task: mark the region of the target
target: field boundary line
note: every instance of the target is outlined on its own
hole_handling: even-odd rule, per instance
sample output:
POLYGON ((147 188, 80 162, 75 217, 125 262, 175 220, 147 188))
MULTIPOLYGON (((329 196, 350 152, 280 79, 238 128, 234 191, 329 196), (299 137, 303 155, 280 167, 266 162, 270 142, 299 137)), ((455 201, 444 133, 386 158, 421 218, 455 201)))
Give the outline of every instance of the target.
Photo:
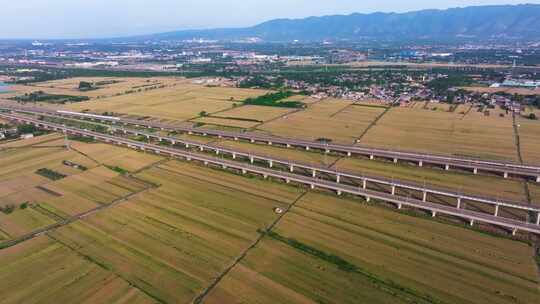
POLYGON ((377 124, 383 117, 387 113, 392 109, 392 106, 390 105, 364 129, 364 131, 357 137, 355 141, 356 143, 360 143, 360 142, 365 136, 373 127, 377 125, 377 124))
POLYGON ((129 285, 143 293, 159 303, 165 303, 167 302, 146 291, 142 289, 135 283, 127 279, 119 273, 107 267, 101 263, 97 262, 94 258, 79 251, 71 246, 60 240, 48 233, 46 233, 46 236, 51 239, 55 242, 75 253, 82 258, 90 263, 95 265, 104 270, 113 274, 125 282, 129 285))
POLYGON ((118 198, 112 201, 110 204, 102 205, 70 217, 62 221, 56 223, 33 231, 17 238, 0 243, 0 251, 7 248, 12 247, 21 243, 35 238, 39 236, 55 230, 62 227, 78 221, 83 219, 96 213, 116 206, 128 201, 135 196, 140 194, 149 190, 155 189, 158 187, 151 185, 140 190, 118 198))
POLYGON ((334 113, 330 115, 329 114, 329 118, 332 118, 343 112, 354 105, 355 104, 354 102, 352 103, 348 105, 347 105, 341 109, 334 113))
POLYGON ((274 121, 276 121, 290 115, 292 115, 302 111, 306 109, 301 108, 300 109, 296 109, 294 110, 283 114, 258 124, 248 129, 250 131, 254 131, 259 127, 264 125, 265 124, 270 123, 274 121))
MULTIPOLYGON (((275 118, 269 120, 259 124, 250 128, 249 127, 249 131, 255 131, 259 129, 257 128, 264 126, 265 124, 273 122, 283 118, 286 116, 292 115, 301 112, 308 110, 311 106, 319 103, 323 101, 325 99, 319 99, 309 104, 304 108, 299 108, 275 118)), ((264 131, 266 130, 262 130, 260 131, 264 131)), ((273 133, 268 132, 271 134, 273 133)))
POLYGON ((472 111, 473 107, 472 104, 465 113, 464 113, 460 119, 461 120, 462 120, 472 111))
POLYGON ((196 304, 200 304, 206 297, 221 281, 228 273, 246 257, 248 253, 258 245, 266 235, 266 232, 271 231, 280 221, 308 192, 309 191, 304 191, 289 206, 265 229, 265 233, 260 233, 260 235, 234 260, 232 264, 227 267, 219 276, 214 279, 214 281, 197 296, 193 299, 191 303, 196 304))

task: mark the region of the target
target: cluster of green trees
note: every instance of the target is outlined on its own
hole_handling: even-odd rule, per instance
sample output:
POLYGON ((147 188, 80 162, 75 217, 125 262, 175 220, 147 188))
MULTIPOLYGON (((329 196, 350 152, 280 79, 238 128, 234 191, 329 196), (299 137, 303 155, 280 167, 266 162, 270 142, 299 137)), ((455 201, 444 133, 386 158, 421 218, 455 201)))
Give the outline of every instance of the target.
POLYGON ((66 177, 66 175, 60 173, 47 168, 41 168, 36 171, 36 174, 40 175, 54 181, 62 179, 66 177))
POLYGON ((445 78, 439 78, 435 79, 428 83, 428 87, 433 90, 437 94, 442 95, 446 94, 449 89, 453 87, 466 86, 470 85, 474 82, 468 76, 462 75, 451 75, 445 78))
MULTIPOLYGON (((9 205, 1 206, 0 207, 0 212, 4 213, 5 214, 10 214, 16 210, 16 206, 13 204, 7 204, 9 205)), ((29 206, 29 202, 24 202, 18 207, 22 210, 27 209, 29 206)))
POLYGON ((69 102, 80 102, 89 100, 89 97, 85 96, 78 96, 66 95, 52 94, 46 93, 42 91, 38 91, 30 93, 25 93, 24 95, 11 98, 13 100, 25 103, 28 102, 43 102, 59 104, 63 104, 69 102))
POLYGON ((290 97, 296 94, 290 91, 281 91, 276 93, 270 93, 254 98, 249 98, 244 101, 244 104, 248 105, 269 106, 273 107, 296 108, 301 108, 306 107, 304 103, 296 101, 280 101, 290 97))
POLYGON ((98 88, 94 86, 93 83, 84 81, 80 81, 78 89, 81 91, 88 91, 97 89, 98 88))

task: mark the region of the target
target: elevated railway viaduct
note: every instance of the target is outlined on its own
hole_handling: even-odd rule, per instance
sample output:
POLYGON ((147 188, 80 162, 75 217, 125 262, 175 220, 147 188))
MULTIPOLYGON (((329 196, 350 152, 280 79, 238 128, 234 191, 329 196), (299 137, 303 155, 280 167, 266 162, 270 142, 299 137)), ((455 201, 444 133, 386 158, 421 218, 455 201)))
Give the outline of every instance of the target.
POLYGON ((252 143, 265 143, 269 145, 277 145, 289 148, 294 147, 326 153, 336 153, 348 156, 364 156, 372 159, 379 158, 391 160, 396 163, 402 161, 415 163, 421 167, 428 164, 438 166, 447 170, 456 169, 469 170, 475 174, 482 172, 493 173, 508 178, 512 176, 529 179, 540 183, 540 166, 522 165, 516 163, 436 155, 371 148, 351 145, 344 145, 316 142, 272 136, 250 133, 234 132, 174 126, 158 122, 138 120, 81 113, 65 111, 57 111, 36 107, 21 107, 1 105, 0 110, 52 115, 60 117, 74 117, 110 123, 117 125, 130 125, 138 127, 152 128, 169 131, 174 131, 203 136, 213 136, 227 139, 248 141, 252 143))
MULTIPOLYGON (((41 121, 33 118, 23 116, 7 114, 0 114, 0 117, 20 123, 27 123, 42 128, 74 135, 90 137, 103 142, 126 146, 133 149, 142 150, 175 158, 180 158, 189 161, 198 161, 206 165, 212 165, 221 167, 225 169, 233 169, 244 174, 257 174, 266 178, 271 177, 282 180, 288 183, 292 182, 307 185, 313 189, 318 188, 332 191, 340 195, 344 193, 363 197, 368 201, 373 199, 395 204, 399 209, 404 206, 429 211, 434 217, 438 214, 444 214, 460 218, 469 221, 472 226, 476 222, 486 223, 509 229, 514 234, 518 231, 523 231, 540 235, 540 209, 516 204, 497 202, 493 200, 489 200, 488 204, 495 203, 495 213, 488 213, 468 210, 461 207, 459 203, 455 206, 448 206, 430 202, 426 200, 400 196, 393 193, 387 193, 341 183, 338 177, 335 181, 326 180, 311 176, 306 176, 289 172, 285 172, 272 168, 262 167, 247 163, 205 155, 163 146, 140 142, 120 137, 69 127, 63 125, 41 121), (511 208, 528 211, 536 213, 536 219, 532 222, 502 217, 498 214, 500 207, 511 208)), ((422 190, 427 192, 427 188, 422 190)))

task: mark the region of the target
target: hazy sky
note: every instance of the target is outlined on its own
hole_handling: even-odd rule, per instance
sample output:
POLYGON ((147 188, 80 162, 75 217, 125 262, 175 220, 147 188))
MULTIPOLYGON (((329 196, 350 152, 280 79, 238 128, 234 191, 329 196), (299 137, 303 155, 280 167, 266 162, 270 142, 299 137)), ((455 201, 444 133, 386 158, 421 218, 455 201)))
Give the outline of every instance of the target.
POLYGON ((0 22, 0 38, 82 38, 133 35, 192 28, 233 27, 253 25, 273 18, 294 18, 334 14, 346 14, 355 12, 366 13, 378 11, 391 12, 401 12, 420 9, 458 7, 473 5, 535 3, 540 4, 540 0, 521 1, 517 0, 0 0, 1 17, 0 22))

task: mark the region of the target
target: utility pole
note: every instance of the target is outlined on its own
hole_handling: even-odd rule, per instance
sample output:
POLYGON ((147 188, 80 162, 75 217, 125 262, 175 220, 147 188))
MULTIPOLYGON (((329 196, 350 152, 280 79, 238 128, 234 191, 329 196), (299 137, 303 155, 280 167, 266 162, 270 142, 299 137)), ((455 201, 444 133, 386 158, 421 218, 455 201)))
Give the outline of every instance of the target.
POLYGON ((67 134, 64 134, 64 140, 66 149, 69 151, 71 150, 69 139, 67 134))

